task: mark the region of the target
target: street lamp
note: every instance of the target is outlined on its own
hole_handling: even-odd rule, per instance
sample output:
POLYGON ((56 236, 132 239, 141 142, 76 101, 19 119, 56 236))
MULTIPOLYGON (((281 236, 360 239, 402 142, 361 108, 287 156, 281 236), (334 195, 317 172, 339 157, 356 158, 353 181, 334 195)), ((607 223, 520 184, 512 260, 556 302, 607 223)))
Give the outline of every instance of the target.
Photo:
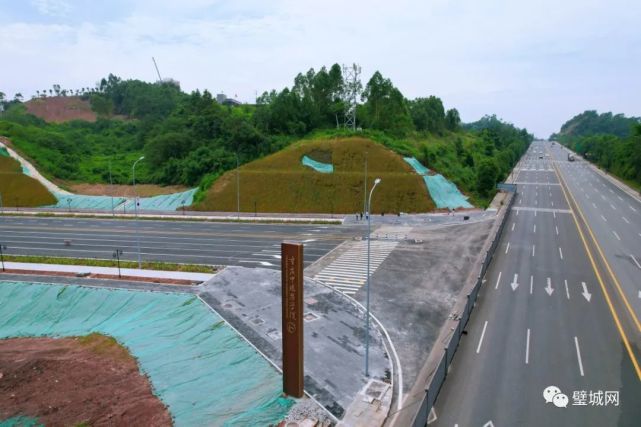
POLYGON ((135 216, 135 231, 137 243, 138 259, 138 263, 139 269, 142 269, 141 253, 140 240, 138 226, 137 214, 138 208, 138 197, 136 189, 135 172, 135 168, 138 162, 142 161, 146 157, 142 156, 136 161, 135 161, 132 167, 132 173, 134 194, 135 200, 134 208, 135 216))
POLYGON ((240 190, 239 169, 239 159, 238 152, 236 152, 236 177, 237 197, 237 218, 239 222, 240 220, 240 190))
POLYGON ((367 245, 367 286, 366 309, 366 345, 365 368, 365 376, 369 378, 369 359, 370 323, 369 318, 370 320, 370 252, 371 218, 370 210, 371 208, 371 201, 372 195, 377 185, 381 182, 381 178, 376 178, 369 194, 367 205, 367 211, 366 211, 368 222, 367 245))

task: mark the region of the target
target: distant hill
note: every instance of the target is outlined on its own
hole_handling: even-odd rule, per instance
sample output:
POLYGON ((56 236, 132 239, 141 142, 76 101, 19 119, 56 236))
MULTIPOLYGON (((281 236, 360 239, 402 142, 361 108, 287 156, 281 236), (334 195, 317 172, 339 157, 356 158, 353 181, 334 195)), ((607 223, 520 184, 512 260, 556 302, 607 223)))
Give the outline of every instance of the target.
POLYGON ((560 131, 550 136, 550 140, 558 140, 562 142, 584 136, 599 135, 612 135, 620 138, 624 138, 630 136, 634 125, 640 123, 641 119, 637 117, 627 117, 622 114, 613 114, 610 112, 600 114, 594 110, 588 110, 575 116, 562 125, 560 131))
MULTIPOLYGON (((260 212, 341 213, 363 212, 363 186, 365 152, 368 158, 368 187, 372 186, 376 177, 383 179, 372 198, 372 212, 392 214, 400 212, 425 212, 433 210, 435 206, 428 194, 422 178, 396 153, 369 139, 354 137, 348 138, 305 140, 295 143, 281 151, 240 167, 240 207, 242 212, 251 212, 255 209, 260 212), (302 164, 301 159, 306 155, 315 160, 333 164, 334 173, 320 173, 302 164)), ((220 211, 235 211, 237 204, 236 170, 226 173, 216 181, 206 193, 204 199, 193 207, 197 210, 220 211)))
POLYGON ((95 122, 97 117, 95 113, 92 109, 89 101, 77 96, 64 97, 60 96, 54 96, 56 97, 37 98, 24 103, 28 113, 32 114, 48 122, 52 122, 59 123, 74 120, 82 120, 91 122, 95 122))

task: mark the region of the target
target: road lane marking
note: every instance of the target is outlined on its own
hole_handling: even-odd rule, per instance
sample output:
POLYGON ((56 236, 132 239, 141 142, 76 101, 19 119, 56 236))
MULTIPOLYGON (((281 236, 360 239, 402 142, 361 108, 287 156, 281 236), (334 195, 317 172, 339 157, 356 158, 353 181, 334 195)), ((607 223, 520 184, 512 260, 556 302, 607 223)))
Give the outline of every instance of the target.
POLYGON ((511 284, 512 289, 514 292, 519 285, 518 282, 518 274, 515 274, 514 277, 513 282, 511 284))
POLYGON ((641 265, 640 264, 635 257, 631 254, 630 255, 631 259, 632 259, 638 268, 641 269, 641 265))
POLYGON ((622 219, 628 224, 630 224, 629 220, 625 217, 623 215, 622 219))
POLYGON ((585 282, 582 282, 583 293, 582 294, 587 301, 590 302, 591 297, 591 293, 588 292, 587 286, 585 282))
POLYGON ((533 229, 533 233, 536 233, 536 224, 534 224, 533 229))
POLYGON ((568 287, 568 283, 567 280, 564 280, 566 295, 566 296, 569 301, 570 297, 569 291, 568 287))
POLYGON ((526 349, 525 360, 525 364, 529 364, 529 356, 530 338, 530 330, 528 327, 527 331, 526 342, 526 349))
POLYGON ((552 286, 551 279, 549 276, 547 279, 547 286, 544 288, 546 292, 547 292, 550 297, 554 291, 554 289, 552 286))
POLYGON ((532 255, 530 256, 534 257, 535 255, 535 246, 533 243, 532 250, 532 255))
POLYGON ((602 215, 600 215, 603 220, 603 221, 607 222, 607 219, 602 215))
POLYGON ((629 207, 632 211, 637 212, 637 211, 633 206, 629 206, 629 207))
POLYGON ((556 235, 560 235, 559 234, 558 226, 555 226, 556 235))
POLYGON ((509 250, 510 244, 508 241, 505 252, 505 254, 507 254, 509 250))
POLYGON ((614 210, 616 210, 616 207, 612 204, 610 204, 611 208, 614 210))
POLYGON ((530 294, 534 293, 533 292, 533 277, 531 274, 530 281, 530 294))
POLYGON ((560 259, 563 260, 563 253, 561 247, 559 247, 559 251, 560 259))
POLYGON ((612 231, 612 232, 616 238, 620 241, 621 241, 621 240, 620 236, 615 232, 617 231, 612 231))
POLYGON ((515 227, 515 223, 513 223, 511 229, 511 231, 514 231, 515 227))
MULTIPOLYGON (((615 309, 600 272, 597 268, 594 258, 590 250, 585 236, 582 231, 576 215, 573 215, 574 222, 584 247, 600 286, 613 319, 639 380, 641 380, 641 369, 625 332, 620 321, 618 313, 615 309)), ((611 270, 600 247, 597 242, 591 229, 587 223, 580 207, 576 202, 573 195, 566 190, 563 184, 565 183, 555 164, 555 173, 558 180, 562 183, 561 188, 567 203, 569 206, 571 197, 577 207, 578 212, 582 219, 585 223, 591 237, 608 269, 629 312, 636 323, 638 328, 641 329, 639 323, 630 306, 628 301, 623 292, 618 281, 611 270)))
POLYGON ((577 356, 578 363, 581 377, 582 376, 584 376, 584 371, 581 357, 579 344, 578 339, 576 336, 574 338, 577 356))
POLYGON ((500 283, 502 272, 499 272, 499 273, 496 283, 495 289, 498 289, 500 283))
POLYGON ((485 321, 481 336, 476 350, 477 355, 480 351, 482 343, 484 338, 484 334, 485 334, 488 321, 485 321))

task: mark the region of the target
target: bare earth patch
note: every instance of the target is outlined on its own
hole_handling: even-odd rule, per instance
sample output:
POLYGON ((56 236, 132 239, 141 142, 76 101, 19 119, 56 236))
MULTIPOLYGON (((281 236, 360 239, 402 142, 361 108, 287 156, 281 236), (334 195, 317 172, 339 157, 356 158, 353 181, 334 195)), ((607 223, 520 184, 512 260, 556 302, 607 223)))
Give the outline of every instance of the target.
POLYGON ((68 338, 19 338, 0 340, 0 421, 19 415, 34 417, 47 426, 65 426, 83 423, 93 426, 131 425, 172 426, 170 414, 162 402, 153 394, 147 378, 140 373, 135 359, 113 339, 99 334, 92 334, 86 337, 68 338))
POLYGON ((63 122, 73 120, 83 120, 92 122, 96 122, 96 115, 92 110, 89 101, 81 99, 80 97, 72 96, 68 97, 54 96, 55 97, 39 98, 31 100, 25 103, 28 112, 43 119, 48 122, 63 122))
MULTIPOLYGON (((133 186, 125 185, 113 185, 113 189, 109 184, 76 184, 66 183, 66 187, 72 192, 77 194, 103 196, 126 197, 135 197, 133 186)), ((162 186, 150 184, 136 184, 136 191, 139 197, 148 197, 176 193, 186 191, 190 188, 179 185, 167 186, 162 186)))

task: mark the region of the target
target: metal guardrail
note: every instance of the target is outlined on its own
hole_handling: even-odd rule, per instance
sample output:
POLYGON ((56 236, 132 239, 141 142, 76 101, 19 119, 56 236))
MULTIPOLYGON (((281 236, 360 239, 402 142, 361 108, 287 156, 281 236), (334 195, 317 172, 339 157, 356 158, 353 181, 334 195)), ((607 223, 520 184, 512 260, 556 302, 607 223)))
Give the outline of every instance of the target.
POLYGON ((465 307, 458 320, 457 325, 444 349, 443 354, 429 381, 425 391, 425 395, 420 404, 419 409, 413 421, 412 426, 417 427, 425 427, 430 412, 446 379, 448 370, 458 346, 461 336, 476 302, 477 297, 483 282, 483 278, 492 259, 500 240, 504 228, 513 205, 516 199, 516 190, 514 189, 504 215, 501 220, 499 227, 481 266, 480 273, 474 286, 468 295, 465 307))

